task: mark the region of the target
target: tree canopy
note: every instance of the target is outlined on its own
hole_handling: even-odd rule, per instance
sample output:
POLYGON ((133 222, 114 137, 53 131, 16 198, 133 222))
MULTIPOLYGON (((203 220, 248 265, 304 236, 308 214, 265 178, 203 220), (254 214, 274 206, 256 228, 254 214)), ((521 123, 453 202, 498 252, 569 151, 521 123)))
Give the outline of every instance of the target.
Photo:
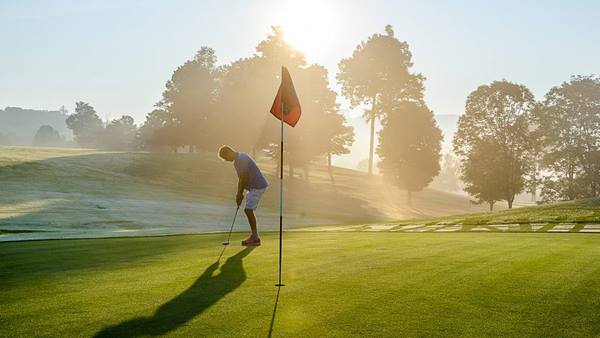
POLYGON ((571 80, 553 88, 546 94, 543 100, 535 111, 535 119, 544 149, 544 155, 542 159, 542 167, 547 171, 542 184, 542 199, 548 201, 600 196, 600 77, 590 76, 573 76, 571 80))
POLYGON ((229 144, 238 149, 254 153, 263 150, 276 159, 279 152, 279 123, 268 112, 280 82, 281 65, 285 65, 291 73, 302 106, 303 114, 301 121, 295 128, 286 128, 285 152, 289 154, 287 163, 291 168, 305 165, 310 161, 332 154, 346 153, 353 140, 352 128, 347 126, 336 101, 337 95, 329 86, 327 69, 317 64, 307 65, 304 55, 286 42, 280 27, 273 27, 271 33, 257 45, 255 54, 217 68, 215 52, 204 46, 194 58, 178 68, 167 83, 163 98, 157 105, 158 109, 149 114, 140 132, 140 144, 147 147, 193 145, 202 150, 212 150, 221 144, 229 144))
POLYGON ((483 191, 477 191, 478 187, 483 187, 486 183, 477 180, 494 180, 499 177, 499 183, 494 185, 495 192, 485 191, 485 201, 490 203, 497 200, 506 200, 510 209, 516 195, 524 190, 525 182, 525 175, 528 171, 529 164, 529 157, 535 141, 531 132, 531 114, 535 103, 532 93, 524 86, 503 80, 493 82, 489 85, 482 85, 468 96, 464 114, 459 118, 457 131, 453 141, 455 153, 461 158, 463 177, 469 193, 479 198, 483 191), (470 175, 473 170, 485 171, 492 168, 476 167, 477 164, 486 165, 493 165, 497 167, 486 176, 470 175), (480 157, 494 157, 494 160, 480 157))
POLYGON ((402 101, 422 101, 423 95, 423 75, 411 73, 412 57, 407 43, 397 39, 391 26, 387 25, 385 29, 385 34, 374 34, 357 46, 350 57, 342 59, 339 63, 339 72, 336 77, 341 86, 342 95, 350 101, 352 108, 362 105, 369 105, 370 109, 366 111, 364 117, 370 124, 370 144, 368 173, 372 174, 373 161, 375 126, 375 120, 383 118, 388 111, 392 108, 395 102, 402 101))
POLYGON ((383 129, 379 132, 380 140, 377 152, 381 159, 378 167, 384 176, 390 178, 402 188, 407 190, 410 202, 411 193, 421 190, 428 185, 439 172, 440 168, 440 157, 442 134, 435 120, 432 112, 424 104, 406 101, 395 105, 383 122, 383 129))
POLYGON ((67 117, 66 121, 68 128, 73 131, 75 141, 82 147, 94 148, 99 145, 99 139, 103 129, 103 125, 101 120, 92 106, 87 103, 81 101, 76 103, 75 113, 67 117))

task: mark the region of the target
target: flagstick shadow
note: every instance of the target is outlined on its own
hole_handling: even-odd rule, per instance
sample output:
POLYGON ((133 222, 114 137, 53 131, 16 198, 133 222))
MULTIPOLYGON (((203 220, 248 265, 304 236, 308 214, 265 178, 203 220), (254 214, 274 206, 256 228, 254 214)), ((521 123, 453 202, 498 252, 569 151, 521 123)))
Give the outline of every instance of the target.
POLYGON ((274 325, 276 314, 278 303, 281 287, 282 286, 278 286, 278 288, 275 302, 272 315, 270 326, 269 330, 268 337, 271 338, 272 336, 274 325))
POLYGON ((255 248, 247 247, 231 257, 220 267, 220 273, 215 276, 212 275, 219 267, 220 259, 226 249, 224 247, 218 260, 207 268, 197 280, 187 289, 159 307, 152 316, 134 318, 113 326, 106 327, 97 333, 94 337, 130 337, 163 335, 183 325, 203 312, 238 287, 247 279, 243 267, 242 260, 255 248))

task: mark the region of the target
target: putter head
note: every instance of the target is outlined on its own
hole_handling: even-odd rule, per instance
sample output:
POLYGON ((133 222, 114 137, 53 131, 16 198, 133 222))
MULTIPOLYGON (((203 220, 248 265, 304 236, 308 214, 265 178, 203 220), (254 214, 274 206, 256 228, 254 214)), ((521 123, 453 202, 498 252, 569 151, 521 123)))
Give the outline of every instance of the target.
POLYGON ((227 240, 226 242, 223 242, 222 245, 226 246, 230 244, 227 240))

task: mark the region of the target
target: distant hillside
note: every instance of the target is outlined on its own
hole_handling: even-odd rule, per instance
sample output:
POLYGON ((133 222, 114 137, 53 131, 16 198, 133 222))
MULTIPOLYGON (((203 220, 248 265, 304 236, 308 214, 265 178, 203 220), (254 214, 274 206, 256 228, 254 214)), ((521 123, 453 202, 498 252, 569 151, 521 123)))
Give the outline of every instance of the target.
POLYGON ((50 125, 62 135, 71 140, 71 132, 67 127, 65 121, 67 116, 65 113, 58 111, 24 109, 16 107, 6 107, 4 110, 0 109, 0 144, 9 145, 31 145, 35 134, 41 125, 50 125))
MULTIPOLYGON (((230 223, 235 207, 236 176, 231 164, 218 160, 214 154, 108 153, 77 149, 65 149, 0 147, 0 184, 3 192, 0 196, 0 238, 71 237, 115 236, 149 234, 186 233, 225 230, 230 223)), ((466 197, 429 189, 415 194, 411 205, 406 204, 406 192, 384 182, 378 177, 369 177, 359 171, 333 167, 333 184, 325 166, 315 166, 310 169, 308 181, 302 177, 302 171, 298 170, 295 179, 286 179, 285 220, 286 227, 394 220, 481 211, 483 207, 473 206, 466 197)), ((271 184, 258 212, 261 229, 274 229, 278 223, 278 182, 273 161, 259 161, 271 184)), ((242 215, 237 223, 239 229, 247 229, 242 215)))

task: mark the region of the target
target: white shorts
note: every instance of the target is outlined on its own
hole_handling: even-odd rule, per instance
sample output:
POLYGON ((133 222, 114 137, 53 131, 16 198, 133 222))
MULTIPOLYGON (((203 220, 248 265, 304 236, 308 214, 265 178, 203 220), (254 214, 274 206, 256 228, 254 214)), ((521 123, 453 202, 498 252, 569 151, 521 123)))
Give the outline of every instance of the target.
POLYGON ((263 194, 266 190, 266 188, 262 189, 250 189, 246 195, 246 200, 245 209, 257 210, 256 209, 257 207, 263 194))

